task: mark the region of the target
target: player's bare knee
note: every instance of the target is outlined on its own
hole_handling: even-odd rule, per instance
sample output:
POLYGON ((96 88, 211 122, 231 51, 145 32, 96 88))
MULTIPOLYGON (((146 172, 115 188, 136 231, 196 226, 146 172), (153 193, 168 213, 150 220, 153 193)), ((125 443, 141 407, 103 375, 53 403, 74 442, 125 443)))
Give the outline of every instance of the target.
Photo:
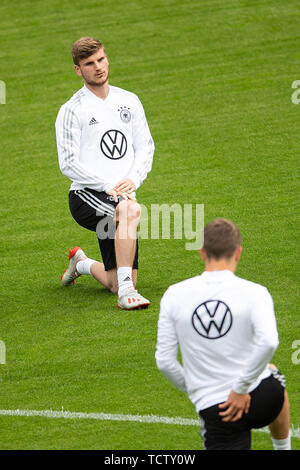
POLYGON ((138 220, 140 219, 141 210, 140 206, 136 201, 128 200, 123 200, 118 204, 117 209, 117 213, 119 221, 123 220, 127 220, 131 219, 138 220))
POLYGON ((141 213, 141 209, 140 204, 135 201, 129 201, 128 212, 128 216, 129 218, 133 218, 139 220, 140 218, 141 213))

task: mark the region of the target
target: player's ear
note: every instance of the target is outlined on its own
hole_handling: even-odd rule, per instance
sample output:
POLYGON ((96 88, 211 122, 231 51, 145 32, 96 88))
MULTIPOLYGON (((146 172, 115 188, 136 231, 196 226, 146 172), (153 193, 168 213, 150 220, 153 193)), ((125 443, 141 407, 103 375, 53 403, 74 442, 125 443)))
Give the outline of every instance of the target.
POLYGON ((199 252, 201 257, 204 262, 207 260, 207 257, 205 252, 203 248, 200 248, 199 252))
POLYGON ((242 251, 242 246, 240 246, 236 249, 235 256, 235 260, 237 263, 240 259, 242 251))
POLYGON ((74 65, 74 69, 77 75, 81 77, 82 77, 81 71, 79 66, 78 65, 74 65))

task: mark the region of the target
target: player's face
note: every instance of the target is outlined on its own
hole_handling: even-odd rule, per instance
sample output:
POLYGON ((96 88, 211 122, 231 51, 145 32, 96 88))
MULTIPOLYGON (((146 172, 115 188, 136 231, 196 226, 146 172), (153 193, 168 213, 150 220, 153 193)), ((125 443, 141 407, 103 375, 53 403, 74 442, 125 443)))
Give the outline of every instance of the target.
POLYGON ((87 58, 80 61, 79 66, 75 65, 75 70, 78 75, 82 77, 85 83, 91 86, 101 86, 105 84, 108 80, 109 70, 109 63, 104 48, 100 49, 94 54, 87 58))

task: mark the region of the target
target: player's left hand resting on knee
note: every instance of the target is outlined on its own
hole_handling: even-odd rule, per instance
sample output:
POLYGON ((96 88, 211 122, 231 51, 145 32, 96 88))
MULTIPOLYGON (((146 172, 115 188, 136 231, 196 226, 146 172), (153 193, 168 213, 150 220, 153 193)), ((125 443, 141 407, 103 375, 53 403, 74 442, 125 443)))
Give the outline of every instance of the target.
POLYGON ((250 402, 251 398, 248 393, 244 394, 239 394, 231 390, 229 395, 227 401, 219 405, 220 409, 224 410, 219 413, 220 416, 222 416, 222 421, 227 422, 233 422, 239 420, 243 416, 243 412, 247 414, 250 406, 250 402))
POLYGON ((135 191, 136 189, 136 187, 132 180, 128 178, 126 178, 117 183, 117 184, 114 189, 119 193, 122 192, 129 193, 129 194, 135 191))

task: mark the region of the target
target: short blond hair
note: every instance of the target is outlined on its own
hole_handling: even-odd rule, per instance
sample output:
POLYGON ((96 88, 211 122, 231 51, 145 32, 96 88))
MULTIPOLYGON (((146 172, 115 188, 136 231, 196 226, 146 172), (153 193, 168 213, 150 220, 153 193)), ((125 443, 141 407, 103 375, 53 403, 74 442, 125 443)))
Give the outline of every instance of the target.
POLYGON ((204 241, 203 248, 208 258, 212 258, 217 260, 223 258, 230 258, 234 255, 235 251, 241 244, 241 235, 237 225, 229 220, 224 218, 218 218, 213 220, 204 227, 204 241))
POLYGON ((90 37, 86 36, 88 37, 83 37, 79 39, 73 44, 72 49, 72 53, 73 61, 75 65, 79 65, 80 61, 89 57, 95 53, 100 49, 104 48, 103 44, 97 39, 90 37))

